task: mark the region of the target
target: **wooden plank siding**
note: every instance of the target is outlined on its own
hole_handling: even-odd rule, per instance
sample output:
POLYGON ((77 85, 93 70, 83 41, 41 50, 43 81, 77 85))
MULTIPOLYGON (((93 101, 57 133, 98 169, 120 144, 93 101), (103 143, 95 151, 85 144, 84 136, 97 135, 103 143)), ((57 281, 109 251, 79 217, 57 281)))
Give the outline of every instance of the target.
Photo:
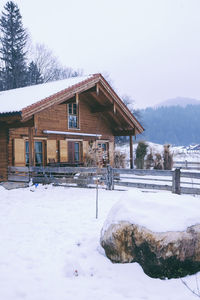
MULTIPOLYGON (((44 165, 49 164, 49 159, 54 159, 56 163, 65 161, 70 158, 66 152, 67 146, 65 147, 64 141, 69 140, 79 140, 81 143, 81 149, 86 152, 88 148, 87 144, 92 140, 94 141, 98 138, 85 136, 54 134, 46 134, 42 132, 45 130, 59 131, 92 134, 102 134, 101 140, 106 140, 109 144, 109 156, 111 160, 111 164, 113 164, 114 158, 114 138, 110 124, 106 122, 101 113, 92 113, 91 108, 85 99, 86 95, 82 98, 80 94, 79 101, 79 128, 68 129, 68 114, 67 103, 55 105, 34 115, 34 119, 33 140, 43 140, 47 154, 44 157, 44 165)), ((8 156, 8 165, 11 166, 15 165, 14 154, 14 147, 16 139, 28 140, 28 128, 11 128, 9 131, 8 156)), ((82 158, 87 154, 83 152, 82 158)))
POLYGON ((4 181, 7 180, 7 175, 8 157, 8 130, 5 126, 0 124, 0 181, 4 181))

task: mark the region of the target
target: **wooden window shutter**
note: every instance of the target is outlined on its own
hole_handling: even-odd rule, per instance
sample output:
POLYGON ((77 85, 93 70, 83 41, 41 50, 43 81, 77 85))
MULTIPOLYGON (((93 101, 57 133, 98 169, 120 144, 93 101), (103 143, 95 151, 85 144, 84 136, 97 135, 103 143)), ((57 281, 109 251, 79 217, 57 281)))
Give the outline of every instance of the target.
POLYGON ((68 162, 74 162, 74 142, 70 141, 68 141, 68 162))
POLYGON ((47 140, 47 163, 52 162, 52 161, 57 162, 57 141, 55 140, 47 140))
POLYGON ((14 139, 14 165, 17 166, 25 166, 25 140, 23 139, 14 139))
POLYGON ((83 141, 83 152, 82 150, 83 154, 83 160, 84 160, 86 155, 88 154, 89 148, 88 141, 83 141))
POLYGON ((60 157, 60 162, 67 162, 68 160, 68 156, 67 141, 65 140, 61 140, 59 141, 60 157))

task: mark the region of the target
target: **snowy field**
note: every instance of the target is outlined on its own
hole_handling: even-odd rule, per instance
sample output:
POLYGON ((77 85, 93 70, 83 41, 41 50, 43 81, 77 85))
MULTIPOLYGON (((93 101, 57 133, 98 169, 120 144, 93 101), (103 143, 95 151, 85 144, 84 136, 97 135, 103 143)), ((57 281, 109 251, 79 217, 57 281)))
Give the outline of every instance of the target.
MULTIPOLYGON (((99 190, 99 218, 95 219, 95 211, 96 193, 95 189, 85 189, 47 186, 38 186, 33 193, 29 188, 8 191, 0 186, 0 300, 16 300, 20 299, 35 300, 103 300, 123 300, 127 299, 136 300, 142 299, 155 300, 187 300, 196 298, 183 284, 180 279, 163 280, 153 279, 144 274, 143 270, 137 263, 127 264, 113 264, 105 257, 104 252, 99 243, 100 232, 104 222, 111 208, 118 200, 133 197, 134 204, 138 212, 137 217, 141 216, 138 220, 142 222, 141 217, 147 209, 153 218, 156 210, 161 217, 168 211, 168 215, 175 209, 177 204, 182 202, 183 210, 179 212, 179 218, 176 218, 175 210, 171 215, 174 226, 180 229, 191 223, 198 221, 200 206, 200 197, 174 195, 169 192, 141 192, 135 189, 130 189, 126 191, 113 191, 99 190), (187 213, 187 206, 190 207, 188 216, 184 222, 182 216, 187 213), (153 202, 154 194, 157 202, 153 202), (147 199, 151 199, 148 205, 147 199)), ((196 276, 190 276, 185 279, 192 288, 196 286, 196 276)))
MULTIPOLYGON (((184 147, 180 146, 171 146, 170 148, 170 152, 173 154, 173 159, 174 161, 178 161, 185 162, 185 161, 190 162, 199 162, 200 164, 200 150, 196 151, 187 151, 184 147)), ((150 153, 151 150, 154 156, 157 153, 161 153, 159 154, 163 155, 163 145, 158 144, 146 141, 146 142, 149 146, 147 149, 147 153, 150 153)), ((124 144, 126 145, 118 146, 116 148, 117 150, 125 154, 126 155, 126 159, 128 160, 130 155, 129 148, 129 144, 124 144)), ((134 158, 135 156, 135 152, 138 144, 134 142, 133 146, 134 158)))

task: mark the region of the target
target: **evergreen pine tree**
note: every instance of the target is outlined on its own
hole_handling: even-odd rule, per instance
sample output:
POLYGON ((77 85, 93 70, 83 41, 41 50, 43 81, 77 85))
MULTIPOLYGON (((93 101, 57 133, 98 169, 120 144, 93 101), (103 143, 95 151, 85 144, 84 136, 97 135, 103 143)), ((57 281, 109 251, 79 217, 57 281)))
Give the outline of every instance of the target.
POLYGON ((18 6, 13 1, 8 1, 5 6, 0 19, 0 28, 1 34, 0 38, 1 42, 0 53, 0 59, 2 60, 1 77, 2 84, 4 90, 16 88, 21 87, 26 85, 26 54, 25 47, 27 40, 27 31, 23 28, 22 19, 18 6))
POLYGON ((144 169, 144 160, 146 153, 147 155, 147 150, 148 146, 145 142, 141 141, 138 144, 138 145, 136 149, 136 159, 135 161, 137 169, 144 169))
POLYGON ((29 65, 27 73, 27 85, 34 85, 39 84, 44 82, 41 74, 38 69, 37 64, 32 61, 29 65))

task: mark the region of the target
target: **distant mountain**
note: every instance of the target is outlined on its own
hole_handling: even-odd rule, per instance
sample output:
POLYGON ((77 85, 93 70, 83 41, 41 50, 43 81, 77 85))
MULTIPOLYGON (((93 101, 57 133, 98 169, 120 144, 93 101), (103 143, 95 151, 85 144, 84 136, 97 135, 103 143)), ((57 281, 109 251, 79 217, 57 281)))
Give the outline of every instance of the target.
POLYGON ((147 108, 140 111, 140 119, 142 124, 145 129, 144 134, 140 135, 139 139, 145 139, 152 142, 160 144, 169 143, 175 145, 182 145, 187 146, 193 144, 200 144, 200 104, 198 105, 177 106, 162 106, 155 108, 147 108))
POLYGON ((200 100, 198 100, 193 98, 179 97, 175 97, 177 98, 168 99, 160 103, 155 106, 156 108, 161 107, 178 106, 182 107, 186 107, 188 105, 200 105, 200 100))

